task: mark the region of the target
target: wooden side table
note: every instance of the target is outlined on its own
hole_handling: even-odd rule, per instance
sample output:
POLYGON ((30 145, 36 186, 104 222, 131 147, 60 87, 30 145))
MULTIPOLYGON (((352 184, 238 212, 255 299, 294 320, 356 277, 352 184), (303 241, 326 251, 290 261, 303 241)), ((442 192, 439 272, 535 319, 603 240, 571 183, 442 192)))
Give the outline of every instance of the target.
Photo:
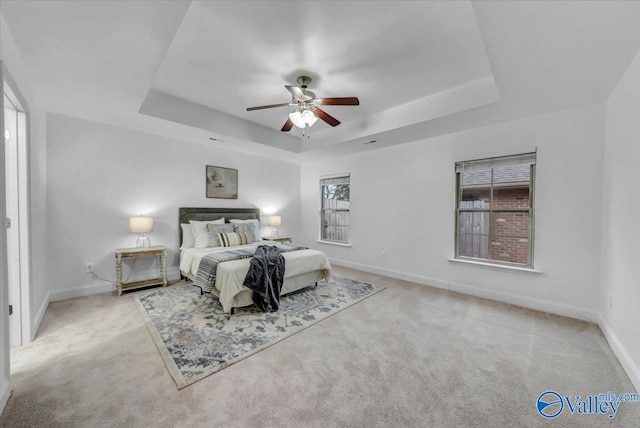
POLYGON ((116 282, 118 290, 118 295, 122 295, 123 291, 158 285, 167 286, 167 251, 165 246, 152 246, 150 247, 128 248, 115 249, 116 267, 116 282), (139 257, 159 257, 159 277, 147 280, 122 283, 122 259, 138 258, 139 257))
POLYGON ((280 236, 276 237, 263 237, 262 239, 265 241, 271 241, 280 242, 282 243, 287 242, 292 243, 292 238, 290 237, 283 237, 280 236))

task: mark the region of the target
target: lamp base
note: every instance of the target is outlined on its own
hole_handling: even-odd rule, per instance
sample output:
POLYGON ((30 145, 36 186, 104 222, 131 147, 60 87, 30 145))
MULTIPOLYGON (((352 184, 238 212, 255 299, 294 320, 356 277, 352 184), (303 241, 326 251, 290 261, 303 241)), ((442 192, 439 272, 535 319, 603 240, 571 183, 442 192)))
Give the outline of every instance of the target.
POLYGON ((279 236, 279 232, 277 228, 273 228, 271 231, 271 237, 275 237, 274 238, 279 236))
POLYGON ((146 247, 150 247, 150 239, 145 235, 143 234, 139 236, 136 242, 136 247, 139 248, 146 247))

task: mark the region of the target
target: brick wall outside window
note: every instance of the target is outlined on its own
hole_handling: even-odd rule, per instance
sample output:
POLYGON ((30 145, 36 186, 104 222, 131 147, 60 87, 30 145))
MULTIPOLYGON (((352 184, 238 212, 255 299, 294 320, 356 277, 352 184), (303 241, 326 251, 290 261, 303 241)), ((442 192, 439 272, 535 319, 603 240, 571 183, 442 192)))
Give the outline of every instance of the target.
MULTIPOLYGON (((494 260, 525 264, 528 263, 529 239, 529 218, 527 214, 523 213, 493 213, 492 224, 493 239, 491 240, 490 258, 494 260)), ((529 207, 529 191, 528 187, 501 189, 497 192, 494 188, 494 209, 507 208, 525 208, 529 207)))

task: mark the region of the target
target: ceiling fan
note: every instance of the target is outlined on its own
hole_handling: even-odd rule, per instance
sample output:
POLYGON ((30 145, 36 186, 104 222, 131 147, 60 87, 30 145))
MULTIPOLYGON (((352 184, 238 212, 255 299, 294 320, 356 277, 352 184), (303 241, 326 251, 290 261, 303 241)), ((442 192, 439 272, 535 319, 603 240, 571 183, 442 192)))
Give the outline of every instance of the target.
POLYGON ((304 129, 303 136, 310 137, 309 129, 319 118, 334 127, 340 124, 338 120, 318 107, 320 106, 351 105, 355 106, 359 105, 359 101, 357 97, 349 97, 317 98, 314 92, 306 90, 312 79, 308 76, 299 76, 297 80, 299 87, 295 86, 285 85, 285 88, 291 93, 292 97, 291 101, 287 103, 259 106, 247 108, 248 111, 290 106, 296 107, 295 111, 291 112, 281 131, 286 132, 290 131, 294 125, 304 129))

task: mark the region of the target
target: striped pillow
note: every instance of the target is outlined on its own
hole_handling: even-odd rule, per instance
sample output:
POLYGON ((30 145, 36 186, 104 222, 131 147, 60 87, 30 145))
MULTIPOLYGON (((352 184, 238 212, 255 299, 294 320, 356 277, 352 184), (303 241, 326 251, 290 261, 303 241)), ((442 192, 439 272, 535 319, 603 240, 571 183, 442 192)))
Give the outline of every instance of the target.
POLYGON ((232 232, 230 233, 219 233, 218 236, 222 247, 227 247, 247 244, 248 242, 247 234, 242 232, 232 232))
POLYGON ((260 225, 256 220, 255 222, 245 223, 239 223, 233 224, 234 231, 238 233, 244 233, 247 235, 248 243, 258 242, 261 241, 260 230, 260 225))
POLYGON ((233 225, 229 224, 208 224, 207 229, 209 237, 208 243, 207 247, 220 247, 222 246, 221 242, 217 236, 221 233, 227 233, 234 232, 233 225))

